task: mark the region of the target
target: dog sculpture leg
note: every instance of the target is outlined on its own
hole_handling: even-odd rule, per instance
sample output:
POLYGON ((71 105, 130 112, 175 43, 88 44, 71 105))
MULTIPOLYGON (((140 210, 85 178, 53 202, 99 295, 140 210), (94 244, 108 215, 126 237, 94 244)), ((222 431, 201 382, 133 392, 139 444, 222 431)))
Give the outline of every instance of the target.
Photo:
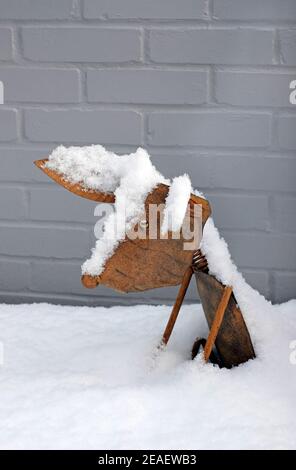
POLYGON ((193 273, 195 273, 199 295, 210 331, 207 340, 198 337, 193 346, 192 353, 192 359, 196 356, 201 346, 204 348, 204 358, 206 362, 210 359, 210 361, 229 368, 242 363, 255 357, 254 350, 248 330, 239 307, 233 294, 231 286, 225 286, 213 276, 209 274, 208 269, 207 261, 204 255, 198 250, 193 257, 192 265, 186 270, 173 308, 162 338, 161 346, 165 346, 168 342, 172 332, 193 273), (214 346, 217 346, 214 352, 214 346))
POLYGON ((161 345, 164 346, 167 344, 171 335, 176 321, 182 304, 188 288, 191 278, 193 274, 193 270, 191 266, 185 271, 180 288, 170 316, 166 327, 162 337, 161 345))
POLYGON ((225 286, 212 275, 208 271, 207 261, 199 249, 193 257, 193 267, 195 274, 198 292, 210 331, 208 339, 206 343, 204 352, 206 361, 209 358, 214 345, 224 367, 230 368, 254 358, 255 354, 250 336, 241 311, 230 286, 225 286))

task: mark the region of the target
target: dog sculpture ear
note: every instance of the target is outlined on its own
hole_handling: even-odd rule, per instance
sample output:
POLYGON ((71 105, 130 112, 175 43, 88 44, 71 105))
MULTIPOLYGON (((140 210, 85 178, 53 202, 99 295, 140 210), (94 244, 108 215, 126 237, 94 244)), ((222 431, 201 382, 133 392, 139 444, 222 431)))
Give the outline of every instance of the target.
POLYGON ((36 166, 44 172, 48 176, 57 183, 64 187, 66 189, 75 194, 79 196, 96 202, 113 203, 115 202, 115 197, 113 193, 105 193, 94 190, 90 190, 85 188, 79 183, 72 183, 64 179, 60 174, 53 170, 46 167, 47 158, 42 160, 38 160, 34 162, 36 166))

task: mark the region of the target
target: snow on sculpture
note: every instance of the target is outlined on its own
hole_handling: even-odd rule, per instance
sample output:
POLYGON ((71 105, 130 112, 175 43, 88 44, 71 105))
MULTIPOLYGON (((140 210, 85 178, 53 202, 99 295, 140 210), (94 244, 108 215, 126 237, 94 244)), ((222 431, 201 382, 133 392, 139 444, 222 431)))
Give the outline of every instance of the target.
POLYGON ((162 339, 162 345, 167 344, 177 318, 191 278, 194 272, 199 294, 210 330, 207 340, 198 337, 193 346, 192 358, 198 353, 200 347, 204 346, 204 358, 225 367, 232 367, 255 357, 253 345, 239 305, 243 307, 244 314, 252 307, 252 299, 256 297, 256 304, 261 296, 247 284, 232 261, 225 241, 221 238, 210 217, 211 211, 208 201, 199 193, 193 190, 188 176, 184 175, 169 181, 153 166, 147 152, 140 148, 133 154, 119 156, 99 145, 84 147, 59 147, 45 160, 40 160, 34 163, 51 178, 75 194, 94 201, 114 204, 114 210, 106 219, 102 238, 98 240, 90 258, 82 265, 82 282, 89 289, 101 284, 123 292, 140 291, 167 286, 180 285, 176 301, 162 339), (156 206, 163 208, 156 215, 156 231, 151 235, 151 214, 156 206), (200 232, 195 228, 200 226, 200 232))

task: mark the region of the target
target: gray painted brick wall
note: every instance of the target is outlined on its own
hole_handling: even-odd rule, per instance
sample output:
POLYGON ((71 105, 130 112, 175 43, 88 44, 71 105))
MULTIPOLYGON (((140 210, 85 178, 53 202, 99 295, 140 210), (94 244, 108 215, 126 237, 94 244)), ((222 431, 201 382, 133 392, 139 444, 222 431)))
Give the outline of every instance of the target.
POLYGON ((81 101, 81 83, 79 70, 75 69, 50 68, 24 67, 19 67, 1 66, 1 80, 5 85, 5 101, 18 103, 77 103, 81 101))
POLYGON ((294 29, 279 30, 280 50, 280 60, 282 64, 287 65, 296 66, 296 30, 294 29))
POLYGON ((76 62, 93 62, 112 63, 116 62, 120 63, 136 61, 140 61, 141 55, 141 31, 138 29, 125 29, 117 27, 113 29, 98 28, 92 25, 80 27, 76 25, 74 28, 61 26, 53 27, 26 27, 22 29, 22 33, 23 53, 25 58, 37 62, 57 62, 61 63, 76 62))
MULTIPOLYGON (((130 152, 140 144, 148 149, 156 166, 170 178, 188 171, 194 184, 209 197, 216 222, 229 245, 234 259, 250 283, 276 303, 296 296, 296 107, 289 103, 289 83, 296 78, 296 0, 0 0, 0 80, 4 85, 4 104, 0 106, 0 302, 43 301, 78 304, 103 304, 172 301, 176 288, 160 289, 142 294, 121 295, 103 287, 92 291, 85 290, 80 283, 80 266, 94 244, 94 203, 75 197, 48 180, 32 163, 36 159, 44 157, 58 144, 76 144, 101 143, 119 153, 130 152)), ((196 290, 193 283, 189 290, 188 299, 196 300, 196 290)))
POLYGON ((0 45, 1 43, 0 52, 0 60, 3 61, 7 60, 8 61, 12 59, 13 55, 12 34, 12 29, 0 26, 0 45))

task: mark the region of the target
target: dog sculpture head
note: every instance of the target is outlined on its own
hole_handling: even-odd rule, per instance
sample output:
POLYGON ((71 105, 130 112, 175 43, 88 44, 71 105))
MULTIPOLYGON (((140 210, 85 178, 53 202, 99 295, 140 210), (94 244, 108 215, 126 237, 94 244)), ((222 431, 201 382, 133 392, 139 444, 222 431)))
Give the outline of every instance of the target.
MULTIPOLYGON (((200 240, 195 240, 190 246, 190 240, 181 232, 177 238, 173 232, 168 232, 165 238, 161 235, 160 225, 161 213, 157 214, 156 236, 151 237, 149 228, 150 206, 164 206, 170 187, 164 184, 159 184, 147 197, 145 203, 145 213, 142 220, 138 222, 136 229, 145 232, 145 236, 133 239, 127 235, 107 261, 103 271, 98 277, 86 274, 82 276, 82 284, 89 289, 101 284, 122 292, 141 291, 162 287, 179 285, 186 270, 191 265, 193 252, 197 250, 200 240), (186 242, 188 247, 184 249, 186 242)), ((38 160, 34 164, 60 185, 77 195, 96 202, 113 204, 115 200, 114 193, 107 193, 86 189, 80 184, 74 184, 64 179, 62 175, 46 167, 47 160, 38 160)), ((195 226, 195 219, 199 216, 201 231, 211 212, 208 201, 191 193, 188 203, 188 209, 185 216, 187 220, 187 226, 195 226)))

